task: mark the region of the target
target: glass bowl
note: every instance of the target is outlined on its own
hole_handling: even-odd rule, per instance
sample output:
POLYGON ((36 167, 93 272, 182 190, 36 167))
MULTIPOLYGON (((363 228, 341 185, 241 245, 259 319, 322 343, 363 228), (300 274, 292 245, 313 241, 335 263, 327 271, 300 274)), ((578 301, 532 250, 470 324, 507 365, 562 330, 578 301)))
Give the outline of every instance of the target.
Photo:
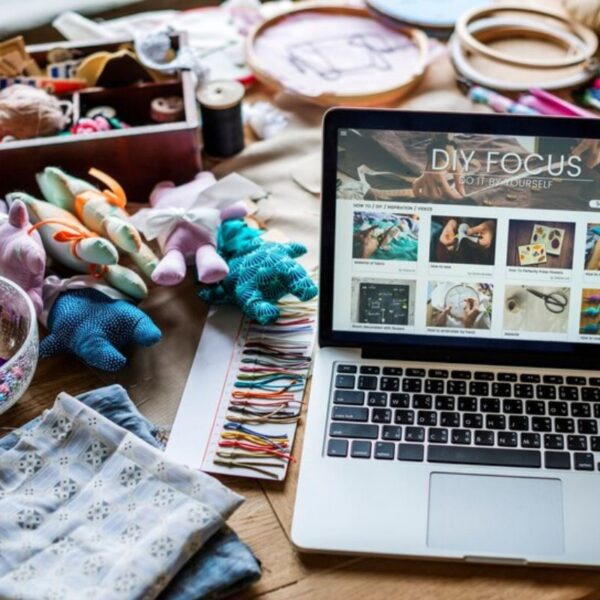
POLYGON ((17 285, 4 277, 0 277, 0 414, 6 411, 17 402, 29 386, 37 364, 39 349, 37 318, 33 304, 28 295, 17 285))

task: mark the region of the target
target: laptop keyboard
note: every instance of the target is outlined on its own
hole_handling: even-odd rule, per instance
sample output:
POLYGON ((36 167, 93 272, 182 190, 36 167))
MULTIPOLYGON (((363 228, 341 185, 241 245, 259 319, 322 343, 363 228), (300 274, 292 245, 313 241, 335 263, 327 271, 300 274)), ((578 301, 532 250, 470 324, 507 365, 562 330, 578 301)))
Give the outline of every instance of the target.
POLYGON ((335 369, 326 451, 329 457, 360 459, 413 461, 434 463, 600 471, 600 377, 568 376, 550 374, 434 369, 337 363, 335 369))

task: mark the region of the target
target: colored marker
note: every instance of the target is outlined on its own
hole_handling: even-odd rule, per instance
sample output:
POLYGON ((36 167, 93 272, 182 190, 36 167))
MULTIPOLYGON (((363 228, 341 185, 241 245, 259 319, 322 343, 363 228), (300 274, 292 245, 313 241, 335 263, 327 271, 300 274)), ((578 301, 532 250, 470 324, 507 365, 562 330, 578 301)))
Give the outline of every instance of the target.
POLYGON ((470 88, 467 96, 474 102, 490 106, 495 112, 502 113, 517 114, 534 116, 539 116, 540 113, 531 108, 486 88, 477 85, 470 88))

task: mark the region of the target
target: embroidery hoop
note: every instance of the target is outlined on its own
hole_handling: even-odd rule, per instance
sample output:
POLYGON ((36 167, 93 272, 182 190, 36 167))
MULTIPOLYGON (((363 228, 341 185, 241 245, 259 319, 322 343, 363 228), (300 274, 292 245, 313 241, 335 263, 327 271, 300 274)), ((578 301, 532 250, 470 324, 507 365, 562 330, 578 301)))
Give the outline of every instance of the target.
POLYGON ((326 15, 359 17, 379 23, 367 8, 335 5, 326 5, 309 1, 268 19, 257 26, 249 33, 246 44, 246 61, 256 78, 268 87, 277 91, 287 91, 309 102, 325 106, 343 105, 348 106, 372 106, 389 104, 405 95, 415 87, 425 73, 428 55, 428 38, 424 32, 410 27, 383 25, 396 32, 405 35, 414 43, 419 55, 417 62, 411 72, 405 79, 373 92, 361 94, 348 94, 332 91, 313 96, 289 89, 275 76, 271 74, 256 51, 256 43, 264 33, 294 15, 314 13, 326 15))

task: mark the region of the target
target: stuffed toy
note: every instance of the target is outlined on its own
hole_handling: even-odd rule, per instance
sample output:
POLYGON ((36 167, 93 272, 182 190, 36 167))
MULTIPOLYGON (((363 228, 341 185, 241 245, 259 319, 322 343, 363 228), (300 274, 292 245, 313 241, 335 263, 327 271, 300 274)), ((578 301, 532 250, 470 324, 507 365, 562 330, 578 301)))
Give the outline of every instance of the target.
POLYGON ((80 289, 68 289, 57 296, 49 310, 47 320, 48 335, 40 342, 40 357, 50 357, 62 352, 70 352, 81 358, 89 366, 106 371, 116 371, 125 365, 126 358, 121 351, 132 342, 144 346, 149 346, 161 340, 161 332, 147 315, 133 304, 123 299, 115 299, 93 287, 80 289))
POLYGON ((89 174, 105 185, 106 189, 100 190, 87 181, 74 177, 55 167, 48 167, 36 176, 38 184, 45 199, 52 204, 75 215, 87 228, 111 241, 115 246, 128 255, 147 277, 151 276, 158 263, 158 259, 154 253, 142 240, 140 234, 130 221, 130 216, 125 209, 127 202, 125 191, 112 177, 96 169, 90 169, 89 174))
POLYGON ((24 289, 31 299, 38 314, 42 311, 42 287, 46 262, 46 254, 39 234, 36 230, 29 235, 30 224, 26 207, 21 201, 16 201, 12 205, 7 215, 5 211, 5 204, 1 202, 0 213, 0 275, 8 278, 24 289))
POLYGON ((108 283, 134 299, 143 299, 147 294, 147 287, 139 275, 130 269, 117 264, 119 256, 116 248, 111 242, 91 231, 80 223, 71 213, 47 202, 38 200, 27 194, 20 192, 8 194, 9 205, 20 199, 26 206, 33 225, 30 230, 38 230, 47 253, 59 263, 77 272, 84 273, 91 272, 95 277, 105 279, 108 283))
POLYGON ((228 273, 227 265, 216 251, 216 233, 219 223, 232 219, 238 219, 246 215, 244 200, 264 196, 264 191, 258 186, 236 174, 231 174, 217 182, 211 172, 200 172, 194 180, 178 187, 172 182, 163 182, 156 185, 150 197, 151 208, 141 210, 130 219, 148 240, 158 239, 163 255, 152 276, 152 280, 159 285, 168 286, 177 285, 185 277, 187 265, 195 262, 198 280, 204 283, 212 283, 222 280, 228 273))
POLYGON ((295 259, 306 253, 306 248, 300 243, 288 243, 266 242, 261 238, 263 231, 250 228, 243 220, 227 220, 220 226, 218 238, 218 251, 229 266, 229 273, 221 283, 200 290, 199 295, 205 302, 217 304, 237 304, 248 317, 263 325, 271 324, 279 318, 280 310, 275 304, 285 295, 292 294, 302 301, 307 301, 315 297, 319 290, 305 270, 295 259))

